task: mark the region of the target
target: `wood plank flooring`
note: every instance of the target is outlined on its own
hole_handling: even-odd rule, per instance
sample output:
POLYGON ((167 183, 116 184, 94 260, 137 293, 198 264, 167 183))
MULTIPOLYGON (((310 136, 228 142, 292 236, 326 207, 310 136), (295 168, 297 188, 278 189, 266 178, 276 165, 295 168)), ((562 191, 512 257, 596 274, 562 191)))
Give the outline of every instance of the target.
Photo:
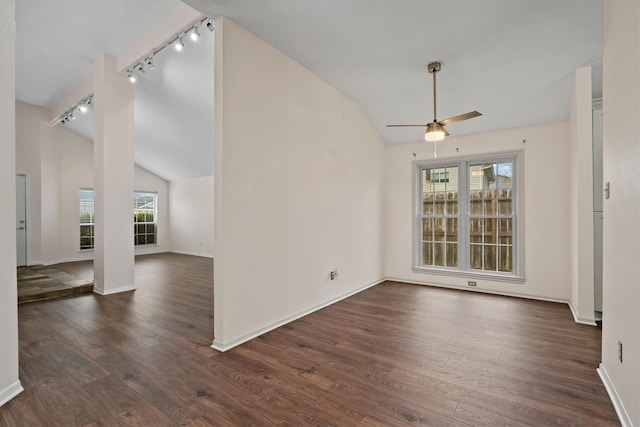
POLYGON ((613 407, 595 371, 600 359, 601 329, 574 323, 567 305, 386 282, 296 321, 223 354, 210 349, 213 333, 213 263, 210 259, 171 254, 137 257, 136 266, 137 291, 104 297, 91 295, 19 306, 20 376, 26 391, 0 409, 0 426, 108 426, 131 425, 158 426, 267 426, 272 425, 401 426, 619 426, 613 407))
MULTIPOLYGON (((75 275, 65 269, 73 270, 80 268, 70 263, 67 263, 54 266, 45 266, 41 265, 17 267, 17 284, 18 304, 84 294, 93 292, 93 274, 88 278, 75 275)), ((79 263, 85 265, 88 263, 79 263)))

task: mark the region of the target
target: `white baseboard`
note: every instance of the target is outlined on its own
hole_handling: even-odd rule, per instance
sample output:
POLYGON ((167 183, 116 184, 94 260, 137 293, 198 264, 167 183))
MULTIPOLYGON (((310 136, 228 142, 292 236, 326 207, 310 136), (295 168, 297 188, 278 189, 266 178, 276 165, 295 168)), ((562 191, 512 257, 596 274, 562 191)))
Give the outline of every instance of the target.
POLYGON ((212 348, 221 352, 227 351, 237 346, 277 328, 305 316, 349 297, 365 290, 381 283, 387 279, 382 279, 363 286, 357 289, 333 298, 325 302, 321 303, 282 319, 241 337, 227 342, 223 342, 215 338, 211 347, 212 348))
POLYGON ((403 283, 435 287, 452 289, 489 294, 536 300, 560 303, 569 304, 568 300, 561 299, 542 296, 538 296, 532 295, 498 291, 460 286, 440 284, 429 282, 422 282, 418 281, 388 277, 384 280, 403 283))
POLYGON ((579 318, 576 312, 570 301, 559 299, 540 296, 514 293, 497 291, 483 289, 471 288, 459 286, 438 284, 400 279, 387 277, 386 280, 404 283, 453 289, 475 292, 492 294, 497 295, 529 299, 568 304, 569 307, 575 322, 581 324, 592 326, 597 326, 595 319, 579 318))
POLYGON ((4 390, 0 391, 0 407, 22 392, 24 390, 19 380, 4 390))
POLYGON ((208 254, 195 252, 189 251, 175 250, 171 250, 168 252, 179 254, 193 256, 209 258, 214 258, 213 254, 208 254))
POLYGON ((630 418, 621 401, 618 394, 605 369, 601 362, 597 371, 603 383, 613 405, 620 422, 623 427, 633 427, 633 423, 631 422, 630 418))
POLYGON ((578 317, 577 312, 571 303, 572 302, 568 302, 569 307, 573 316, 575 322, 579 324, 583 324, 591 326, 597 326, 595 319, 591 319, 578 317))
POLYGON ((103 296, 119 293, 131 291, 135 291, 136 289, 135 283, 134 285, 132 285, 124 286, 112 289, 110 289, 106 291, 102 289, 97 288, 94 280, 94 287, 93 292, 103 296))
MULTIPOLYGON (((230 344, 231 345, 226 345, 215 338, 212 344, 211 348, 216 350, 220 352, 225 352, 236 346, 248 341, 253 338, 249 338, 245 340, 234 345, 230 344)), ((259 336, 259 334, 255 336, 259 336)), ((264 331, 267 332, 269 331, 264 331)))

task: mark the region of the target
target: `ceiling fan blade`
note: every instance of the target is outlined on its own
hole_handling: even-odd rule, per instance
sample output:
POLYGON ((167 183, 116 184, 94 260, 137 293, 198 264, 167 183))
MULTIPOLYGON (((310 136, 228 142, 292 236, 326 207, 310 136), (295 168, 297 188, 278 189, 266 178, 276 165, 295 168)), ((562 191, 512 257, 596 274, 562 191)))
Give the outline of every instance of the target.
POLYGON ((418 125, 386 125, 386 127, 425 127, 428 125, 426 124, 422 124, 418 125))
POLYGON ((445 137, 448 136, 449 136, 449 134, 445 128, 443 126, 442 129, 444 131, 445 137))
POLYGON ((444 126, 453 124, 462 121, 477 117, 483 115, 477 111, 473 111, 468 113, 456 116, 439 121, 438 123, 444 126))

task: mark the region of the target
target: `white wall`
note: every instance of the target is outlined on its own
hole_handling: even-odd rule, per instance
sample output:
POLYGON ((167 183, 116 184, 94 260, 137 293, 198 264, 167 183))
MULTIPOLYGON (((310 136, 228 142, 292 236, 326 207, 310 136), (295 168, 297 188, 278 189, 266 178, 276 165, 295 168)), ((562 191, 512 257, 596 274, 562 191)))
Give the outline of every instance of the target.
POLYGON ((169 183, 169 224, 171 247, 172 252, 198 256, 213 257, 214 251, 214 232, 213 228, 214 206, 214 175, 182 181, 173 181, 169 183))
POLYGON ((622 419, 628 421, 630 425, 640 426, 640 259, 640 39, 640 3, 636 0, 606 0, 604 4, 603 98, 603 172, 604 182, 611 182, 611 198, 603 202, 603 321, 601 373, 610 386, 615 401, 622 410, 622 419), (619 362, 617 351, 618 341, 623 342, 623 362, 619 362))
POLYGON ((40 239, 41 251, 41 259, 44 264, 58 262, 59 239, 61 231, 59 224, 59 217, 60 199, 59 195, 60 185, 60 152, 58 148, 57 137, 63 131, 58 128, 50 127, 46 125, 40 125, 42 138, 41 139, 41 231, 40 239))
MULTIPOLYGON (((17 173, 26 173, 29 177, 30 207, 30 220, 34 225, 30 227, 29 245, 37 249, 38 259, 32 255, 31 263, 55 264, 60 262, 93 259, 93 251, 79 251, 79 188, 94 188, 94 176, 93 143, 61 126, 49 126, 41 109, 17 101, 16 122, 20 130, 16 138, 16 157, 17 173)), ((154 246, 136 248, 136 254, 163 252, 170 250, 169 225, 169 185, 167 181, 143 169, 136 166, 134 172, 134 189, 142 191, 158 192, 158 245, 154 246)), ((133 194, 130 204, 133 210, 133 194)))
POLYGON ((215 253, 215 347, 227 348, 292 318, 378 281, 383 277, 382 261, 383 143, 359 107, 349 98, 282 53, 226 18, 217 20, 216 31, 215 88, 216 104, 215 253), (329 281, 329 271, 338 268, 338 280, 329 281))
POLYGON ((16 267, 16 242, 15 233, 16 213, 15 190, 15 34, 15 0, 0 1, 0 73, 0 193, 4 199, 0 205, 0 343, 0 406, 22 391, 18 375, 18 344, 16 267))
POLYGON ((40 123, 48 122, 48 110, 17 101, 16 102, 16 173, 26 175, 28 189, 27 210, 27 261, 28 265, 41 263, 41 246, 40 242, 41 228, 41 135, 42 129, 40 123))
MULTIPOLYGON (((569 239, 569 208, 570 174, 569 129, 568 122, 458 137, 450 137, 438 145, 438 160, 459 156, 469 157, 509 151, 524 150, 524 195, 525 283, 508 283, 489 280, 476 280, 477 286, 475 290, 556 300, 568 301, 570 296, 569 239)), ((433 159, 433 144, 419 143, 386 147, 385 250, 385 270, 388 278, 416 283, 467 288, 467 278, 413 272, 413 198, 414 160, 433 159)))
POLYGON ((60 229, 58 240, 59 248, 52 261, 79 258, 92 259, 92 252, 79 252, 79 209, 78 204, 80 188, 94 188, 93 146, 91 142, 61 127, 56 127, 58 137, 55 144, 59 155, 59 201, 59 219, 57 223, 50 226, 60 229))
POLYGON ((570 121, 571 175, 571 213, 571 295, 570 304, 577 322, 595 325, 594 296, 594 261, 593 184, 593 151, 592 128, 592 100, 591 67, 584 67, 576 70, 574 75, 570 121))

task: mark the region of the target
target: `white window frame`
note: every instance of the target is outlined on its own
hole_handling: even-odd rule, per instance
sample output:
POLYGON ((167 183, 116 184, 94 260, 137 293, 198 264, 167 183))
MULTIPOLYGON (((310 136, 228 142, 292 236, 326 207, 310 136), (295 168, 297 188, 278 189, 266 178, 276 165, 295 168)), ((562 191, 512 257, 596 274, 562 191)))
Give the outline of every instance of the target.
POLYGON ((430 160, 413 162, 413 207, 414 211, 413 230, 413 272, 421 273, 519 283, 525 283, 524 242, 524 153, 521 151, 496 153, 484 155, 430 160), (500 163, 507 161, 513 161, 512 201, 515 225, 513 236, 513 272, 485 271, 469 268, 469 252, 470 248, 469 229, 469 189, 470 183, 468 173, 469 165, 479 163, 500 163), (422 264, 422 241, 421 237, 422 205, 422 169, 453 167, 458 165, 458 267, 427 266, 422 264))
POLYGON ((134 220, 134 247, 154 246, 158 246, 158 220, 157 216, 158 206, 158 193, 155 191, 151 191, 135 190, 133 194, 133 198, 134 204, 133 208, 134 220), (136 211, 138 210, 135 205, 136 194, 152 194, 154 198, 153 222, 136 222, 135 219, 136 211), (140 233, 137 232, 137 225, 146 225, 149 224, 154 224, 154 243, 142 243, 138 244, 136 238, 140 233))
POLYGON ((80 205, 82 201, 81 192, 89 192, 93 193, 93 222, 85 223, 81 223, 81 217, 79 217, 79 230, 80 234, 78 242, 80 252, 89 252, 94 250, 95 244, 95 190, 91 188, 80 188, 78 192, 79 200, 79 214, 82 215, 80 205), (91 238, 93 242, 92 246, 83 248, 81 243, 83 238, 81 232, 82 226, 91 226, 92 228, 91 238))

